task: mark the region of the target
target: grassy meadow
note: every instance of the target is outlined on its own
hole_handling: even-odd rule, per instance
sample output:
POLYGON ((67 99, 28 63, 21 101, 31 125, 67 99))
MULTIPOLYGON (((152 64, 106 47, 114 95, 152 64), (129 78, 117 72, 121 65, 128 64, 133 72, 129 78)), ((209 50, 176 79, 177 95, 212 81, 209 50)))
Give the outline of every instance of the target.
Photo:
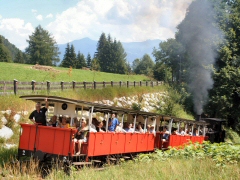
POLYGON ((11 81, 15 79, 19 81, 29 82, 33 80, 40 82, 50 81, 51 82, 62 82, 60 81, 69 82, 73 81, 80 82, 85 81, 89 82, 96 81, 104 81, 108 82, 113 81, 139 81, 150 80, 150 78, 146 76, 142 75, 127 75, 108 73, 101 72, 88 70, 76 69, 65 68, 59 67, 53 67, 52 66, 53 70, 48 71, 32 69, 33 65, 20 64, 14 63, 10 63, 0 62, 1 71, 0 76, 0 81, 11 81))

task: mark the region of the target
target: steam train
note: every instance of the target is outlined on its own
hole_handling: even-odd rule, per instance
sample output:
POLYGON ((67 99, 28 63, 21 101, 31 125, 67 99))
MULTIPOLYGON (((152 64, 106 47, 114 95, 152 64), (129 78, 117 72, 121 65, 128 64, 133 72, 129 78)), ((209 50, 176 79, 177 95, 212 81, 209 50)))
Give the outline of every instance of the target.
MULTIPOLYGON (((53 110, 46 116, 55 115, 61 118, 61 115, 68 115, 70 120, 68 128, 61 128, 46 126, 42 126, 31 124, 21 124, 21 131, 18 150, 18 156, 19 160, 28 157, 33 157, 37 158, 41 161, 43 161, 47 158, 58 158, 66 161, 70 165, 74 165, 78 166, 87 164, 100 163, 107 160, 110 161, 116 161, 120 158, 128 159, 138 153, 152 152, 156 149, 164 149, 170 147, 180 147, 189 143, 189 141, 202 143, 205 140, 209 140, 219 142, 224 140, 220 135, 222 131, 221 127, 225 120, 211 119, 201 119, 200 121, 196 121, 162 115, 155 113, 138 111, 83 101, 53 96, 30 95, 19 97, 24 99, 42 103, 44 106, 44 99, 47 98, 49 103, 53 110), (130 132, 132 133, 124 132, 91 132, 93 115, 98 115, 105 118, 107 122, 113 112, 116 114, 122 125, 125 122, 133 122, 133 128, 135 129, 137 123, 141 123, 143 125, 144 133, 130 132), (73 136, 77 131, 76 127, 72 127, 73 123, 73 117, 82 117, 85 112, 89 117, 89 121, 88 123, 89 129, 87 141, 82 144, 81 149, 81 153, 77 155, 75 154, 77 146, 73 140, 73 136), (170 135, 167 141, 163 141, 163 135, 161 131, 165 125, 168 129, 170 135), (178 135, 172 133, 175 131, 179 133, 180 129, 187 130, 193 135, 178 135), (150 123, 154 129, 153 134, 146 131, 147 127, 150 123), (193 134, 194 129, 198 130, 199 134, 195 136, 193 134), (215 130, 211 132, 208 130, 210 129, 215 130)), ((108 122, 106 124, 106 129, 108 129, 108 122)))

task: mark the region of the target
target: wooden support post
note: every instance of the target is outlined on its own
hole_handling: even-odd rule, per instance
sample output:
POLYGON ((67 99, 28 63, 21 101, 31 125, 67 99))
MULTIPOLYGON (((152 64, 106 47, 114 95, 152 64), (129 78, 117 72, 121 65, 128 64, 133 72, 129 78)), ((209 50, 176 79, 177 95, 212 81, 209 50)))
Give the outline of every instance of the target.
POLYGON ((47 90, 49 94, 50 91, 50 81, 47 81, 47 90))
POLYGON ((61 81, 60 86, 61 84, 61 89, 63 92, 64 88, 64 81, 61 81))
POLYGON ((103 86, 105 89, 106 85, 105 81, 103 81, 103 82, 103 86))
POLYGON ((127 81, 127 89, 129 86, 129 81, 127 81))
POLYGON ((136 86, 136 82, 134 80, 134 88, 136 86))
POLYGON ((120 87, 122 87, 122 81, 120 81, 119 84, 120 87))
POLYGON ((142 86, 142 81, 141 82, 140 80, 139 85, 142 86))
POLYGON ((75 90, 76 82, 74 81, 72 81, 72 86, 73 90, 75 90))
POLYGON ((113 81, 111 81, 111 87, 113 87, 113 81))
POLYGON ((84 88, 85 90, 86 88, 86 82, 85 81, 83 82, 84 88))
POLYGON ((94 88, 95 90, 96 88, 96 81, 93 82, 94 88))
POLYGON ((148 81, 146 81, 146 86, 148 86, 148 81))
POLYGON ((18 80, 14 79, 13 83, 14 87, 14 93, 16 96, 17 93, 18 84, 17 86, 18 83, 18 80))
POLYGON ((33 79, 31 83, 32 87, 32 92, 35 92, 35 89, 36 81, 34 80, 33 79))

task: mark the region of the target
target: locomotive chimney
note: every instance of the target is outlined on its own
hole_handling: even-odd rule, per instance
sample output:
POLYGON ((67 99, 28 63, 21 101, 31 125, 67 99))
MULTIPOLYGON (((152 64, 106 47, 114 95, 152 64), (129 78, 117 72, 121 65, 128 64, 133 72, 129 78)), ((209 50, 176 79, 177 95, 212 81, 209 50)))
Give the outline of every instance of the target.
POLYGON ((200 121, 201 119, 201 115, 197 115, 196 121, 200 121))

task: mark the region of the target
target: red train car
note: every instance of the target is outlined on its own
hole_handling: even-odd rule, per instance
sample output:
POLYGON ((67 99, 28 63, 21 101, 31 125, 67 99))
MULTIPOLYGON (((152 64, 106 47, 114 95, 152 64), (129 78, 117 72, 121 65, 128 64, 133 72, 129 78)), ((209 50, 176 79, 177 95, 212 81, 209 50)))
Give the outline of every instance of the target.
POLYGON ((46 126, 42 126, 31 124, 21 124, 21 132, 18 151, 19 160, 23 157, 36 157, 41 160, 47 155, 57 158, 66 158, 77 165, 82 161, 101 160, 104 158, 113 157, 124 157, 138 153, 153 152, 156 148, 159 149, 170 147, 178 147, 189 143, 189 141, 202 143, 205 138, 206 140, 204 128, 208 125, 204 122, 199 122, 161 115, 156 113, 145 112, 109 106, 88 102, 53 96, 46 96, 32 95, 30 96, 20 96, 24 99, 42 103, 46 97, 52 108, 49 108, 47 115, 48 119, 50 115, 56 115, 59 120, 61 116, 68 115, 68 119, 70 120, 68 128, 62 128, 46 126), (95 113, 96 118, 105 118, 106 125, 105 126, 108 130, 108 120, 111 113, 117 113, 119 120, 121 117, 121 125, 125 122, 132 122, 134 131, 132 132, 112 132, 108 131, 104 132, 96 132, 93 127, 93 118, 95 113), (81 147, 81 154, 76 155, 75 152, 77 146, 73 140, 74 135, 77 130, 75 126, 79 123, 76 117, 82 117, 87 115, 89 117, 88 126, 88 131, 89 130, 86 142, 83 143, 81 147), (186 128, 193 133, 194 129, 202 130, 202 134, 198 134, 198 136, 180 135, 172 135, 174 125, 176 127, 174 131, 180 131, 182 124, 186 131, 186 128), (161 131, 164 124, 168 126, 169 137, 164 142, 162 138, 163 134, 161 131), (138 122, 143 128, 143 132, 140 133, 135 131, 138 122), (152 128, 151 132, 147 128, 150 123, 152 128), (83 159, 77 158, 75 157, 83 157, 83 159))

